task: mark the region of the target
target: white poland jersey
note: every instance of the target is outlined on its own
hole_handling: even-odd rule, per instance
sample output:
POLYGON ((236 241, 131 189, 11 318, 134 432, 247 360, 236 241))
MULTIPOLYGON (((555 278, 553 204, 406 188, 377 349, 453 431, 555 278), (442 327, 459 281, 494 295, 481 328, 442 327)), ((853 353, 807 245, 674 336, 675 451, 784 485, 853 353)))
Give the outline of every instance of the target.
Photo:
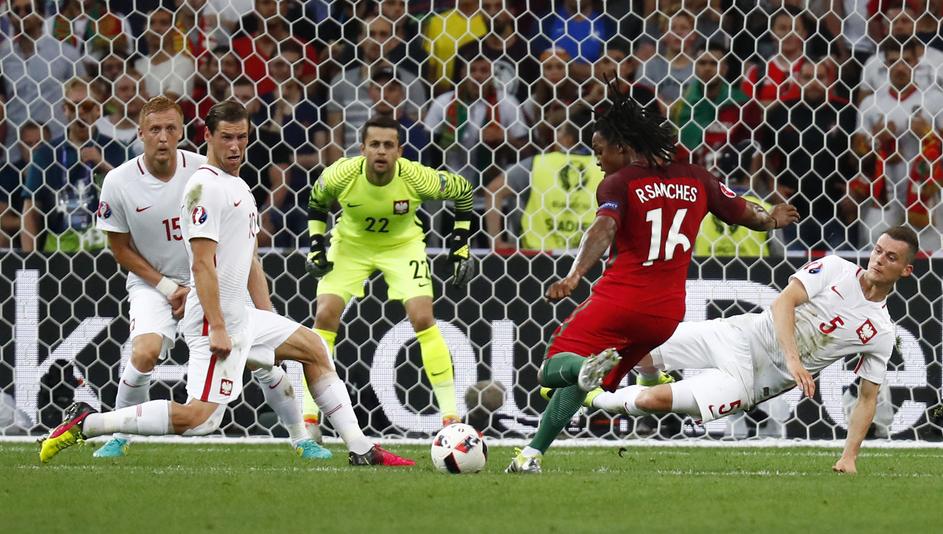
MULTIPOLYGON (((97 216, 97 228, 104 231, 130 234, 134 247, 148 263, 163 275, 183 284, 189 279, 189 266, 184 246, 180 222, 180 201, 187 183, 196 170, 206 162, 206 157, 189 151, 177 150, 177 166, 174 176, 166 182, 155 177, 147 170, 143 155, 130 160, 109 172, 104 179, 97 216)), ((151 286, 133 273, 129 273, 126 284, 128 289, 137 286, 151 286)))
MULTIPOLYGON (((247 184, 239 177, 230 175, 216 167, 205 164, 192 175, 185 189, 182 203, 179 207, 183 223, 183 234, 188 258, 192 261, 191 238, 205 238, 217 242, 217 248, 215 260, 219 287, 219 297, 227 332, 231 337, 240 333, 246 328, 248 290, 247 286, 249 273, 255 253, 256 239, 259 229, 259 217, 254 198, 247 184)), ((188 295, 181 331, 187 336, 208 335, 208 326, 196 290, 192 290, 188 295)), ((195 284, 191 275, 191 285, 195 284)))
MULTIPOLYGON (((803 267, 789 278, 800 280, 808 295, 810 301, 796 308, 796 339, 802 365, 811 373, 815 374, 846 356, 861 355, 855 371, 861 377, 878 384, 883 382, 896 337, 895 328, 886 309, 886 301, 872 302, 865 299, 858 277, 864 272, 858 265, 836 256, 826 256, 803 267)), ((755 403, 761 402, 793 388, 795 383, 787 368, 784 355, 776 338, 771 311, 768 309, 759 314, 748 314, 731 318, 732 322, 741 325, 748 337, 753 355, 755 403)))

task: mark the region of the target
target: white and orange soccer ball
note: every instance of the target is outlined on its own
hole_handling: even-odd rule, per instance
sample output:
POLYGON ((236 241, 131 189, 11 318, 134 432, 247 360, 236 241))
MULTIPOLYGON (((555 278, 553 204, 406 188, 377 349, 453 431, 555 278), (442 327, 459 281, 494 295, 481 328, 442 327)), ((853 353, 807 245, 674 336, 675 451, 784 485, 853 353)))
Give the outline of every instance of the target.
POLYGON ((485 466, 487 459, 487 445, 482 434, 470 425, 457 423, 445 427, 434 437, 431 449, 431 458, 434 465, 441 472, 454 474, 475 473, 481 471, 485 466))

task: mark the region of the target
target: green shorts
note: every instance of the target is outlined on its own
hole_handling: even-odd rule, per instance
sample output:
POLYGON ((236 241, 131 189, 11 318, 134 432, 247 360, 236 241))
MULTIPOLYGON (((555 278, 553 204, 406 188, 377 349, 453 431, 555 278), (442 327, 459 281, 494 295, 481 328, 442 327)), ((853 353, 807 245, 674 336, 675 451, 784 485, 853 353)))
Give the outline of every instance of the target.
POLYGON ((389 299, 405 301, 420 296, 433 297, 433 292, 429 265, 424 242, 420 240, 415 240, 396 247, 377 250, 363 245, 342 241, 333 242, 327 253, 328 260, 334 263, 332 270, 318 282, 317 295, 332 294, 341 297, 346 304, 352 297, 364 297, 364 282, 377 270, 381 271, 388 286, 389 299))

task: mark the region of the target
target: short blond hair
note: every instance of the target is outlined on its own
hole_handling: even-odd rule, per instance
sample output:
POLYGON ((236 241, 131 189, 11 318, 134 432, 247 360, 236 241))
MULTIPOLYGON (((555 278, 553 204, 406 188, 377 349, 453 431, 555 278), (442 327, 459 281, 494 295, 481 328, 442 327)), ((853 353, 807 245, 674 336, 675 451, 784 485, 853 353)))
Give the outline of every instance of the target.
POLYGON ((176 102, 165 96, 159 95, 148 100, 142 108, 139 114, 138 120, 138 124, 142 125, 146 116, 150 114, 166 111, 170 109, 174 109, 183 121, 183 112, 181 107, 176 102))

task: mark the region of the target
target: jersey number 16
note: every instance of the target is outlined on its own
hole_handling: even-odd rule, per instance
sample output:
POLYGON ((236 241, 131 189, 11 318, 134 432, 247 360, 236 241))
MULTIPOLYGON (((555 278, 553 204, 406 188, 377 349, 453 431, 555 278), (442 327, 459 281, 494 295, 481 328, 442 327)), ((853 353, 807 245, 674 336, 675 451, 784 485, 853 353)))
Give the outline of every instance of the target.
MULTIPOLYGON (((680 246, 683 253, 691 249, 691 243, 687 236, 680 232, 685 217, 688 210, 684 208, 677 211, 674 216, 664 244, 664 256, 660 259, 671 260, 674 256, 676 247, 680 246)), ((646 261, 641 264, 644 266, 651 266, 657 260, 662 249, 662 242, 663 208, 656 208, 646 212, 646 221, 650 223, 652 232, 648 257, 646 261)))

